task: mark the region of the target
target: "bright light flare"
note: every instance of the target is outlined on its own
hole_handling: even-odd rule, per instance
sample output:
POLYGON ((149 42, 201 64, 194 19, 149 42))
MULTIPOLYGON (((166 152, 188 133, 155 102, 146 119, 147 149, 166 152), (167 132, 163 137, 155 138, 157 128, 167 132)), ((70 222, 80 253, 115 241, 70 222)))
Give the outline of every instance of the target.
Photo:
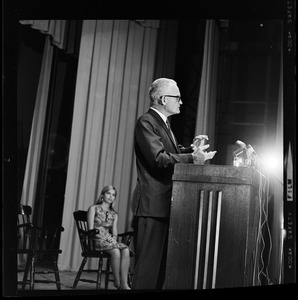
POLYGON ((279 162, 276 156, 272 155, 273 154, 269 154, 265 156, 264 156, 262 160, 262 163, 264 167, 267 171, 272 171, 276 170, 279 164, 279 162))
POLYGON ((262 149, 266 151, 260 152, 260 155, 259 160, 261 168, 263 171, 275 176, 277 176, 281 181, 283 169, 283 152, 282 148, 273 148, 269 149, 262 149))

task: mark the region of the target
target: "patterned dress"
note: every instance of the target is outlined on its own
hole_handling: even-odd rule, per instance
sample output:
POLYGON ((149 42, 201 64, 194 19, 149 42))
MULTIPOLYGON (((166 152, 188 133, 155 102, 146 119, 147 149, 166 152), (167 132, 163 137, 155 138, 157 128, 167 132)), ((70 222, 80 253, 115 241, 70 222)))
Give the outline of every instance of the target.
POLYGON ((99 233, 94 236, 94 243, 95 249, 101 251, 110 250, 116 248, 121 249, 128 248, 128 246, 123 243, 119 243, 112 235, 112 228, 116 213, 116 212, 112 210, 104 211, 102 207, 100 205, 96 205, 95 209, 94 224, 94 229, 98 229, 99 233))

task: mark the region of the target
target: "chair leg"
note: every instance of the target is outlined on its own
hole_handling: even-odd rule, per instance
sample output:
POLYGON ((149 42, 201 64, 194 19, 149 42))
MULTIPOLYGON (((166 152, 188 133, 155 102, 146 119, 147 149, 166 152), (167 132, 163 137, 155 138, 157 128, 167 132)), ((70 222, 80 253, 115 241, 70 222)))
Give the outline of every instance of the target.
MULTIPOLYGON (((30 254, 28 254, 26 263, 23 277, 22 286, 23 291, 26 287, 28 274, 30 271, 30 279, 31 277, 31 269, 32 255, 30 254)), ((31 280, 30 281, 31 283, 31 280)))
POLYGON ((101 258, 99 258, 98 265, 97 275, 96 288, 97 290, 100 289, 101 281, 102 269, 103 259, 101 258))
POLYGON ((26 288, 28 273, 30 273, 29 285, 29 289, 32 290, 34 290, 35 269, 35 259, 34 254, 28 254, 28 257, 25 269, 23 280, 22 289, 24 289, 26 288))
POLYGON ((61 286, 59 272, 57 262, 57 258, 55 258, 54 263, 54 270, 55 278, 57 289, 57 290, 61 290, 61 286))
POLYGON ((75 279, 73 286, 73 288, 76 288, 78 282, 80 278, 82 272, 84 268, 85 264, 87 260, 87 257, 84 257, 79 270, 75 279))
POLYGON ((30 290, 34 290, 35 274, 35 257, 36 256, 32 255, 31 262, 30 278, 30 290))
POLYGON ((107 264, 106 266, 105 281, 105 289, 108 289, 109 280, 110 266, 110 260, 108 257, 106 264, 107 264))

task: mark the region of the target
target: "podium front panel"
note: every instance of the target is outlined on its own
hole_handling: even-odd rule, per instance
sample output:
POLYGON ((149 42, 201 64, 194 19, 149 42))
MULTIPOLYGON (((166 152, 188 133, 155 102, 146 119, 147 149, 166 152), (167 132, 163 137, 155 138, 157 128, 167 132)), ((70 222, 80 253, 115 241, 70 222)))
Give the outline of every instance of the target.
POLYGON ((177 164, 174 172, 170 223, 165 284, 164 289, 202 289, 249 286, 253 284, 254 269, 257 256, 257 237, 260 213, 259 188, 257 175, 253 169, 211 165, 201 166, 197 165, 177 164))

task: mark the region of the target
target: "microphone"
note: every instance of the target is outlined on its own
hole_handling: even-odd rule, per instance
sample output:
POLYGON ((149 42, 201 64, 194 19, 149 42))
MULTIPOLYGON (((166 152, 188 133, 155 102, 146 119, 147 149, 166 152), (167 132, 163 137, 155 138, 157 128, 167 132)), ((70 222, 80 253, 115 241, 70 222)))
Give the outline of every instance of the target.
POLYGON ((257 154, 253 147, 249 144, 247 146, 247 150, 252 153, 252 154, 257 155, 257 154))
POLYGON ((247 146, 247 151, 251 157, 255 159, 258 158, 258 155, 254 149, 249 143, 247 146))
POLYGON ((238 139, 235 143, 238 147, 238 149, 233 153, 234 159, 234 166, 244 165, 245 166, 251 166, 251 165, 256 167, 258 162, 258 156, 256 152, 250 144, 247 144, 247 145, 243 142, 239 140, 238 139), (239 157, 238 157, 241 153, 243 155, 239 157))
POLYGON ((237 140, 236 142, 236 146, 237 145, 242 149, 246 149, 247 150, 246 144, 243 142, 239 140, 237 140))
POLYGON ((247 151, 247 148, 245 143, 239 140, 237 140, 235 144, 239 146, 239 150, 238 148, 235 152, 234 150, 233 156, 235 157, 243 153, 243 151, 247 151))

